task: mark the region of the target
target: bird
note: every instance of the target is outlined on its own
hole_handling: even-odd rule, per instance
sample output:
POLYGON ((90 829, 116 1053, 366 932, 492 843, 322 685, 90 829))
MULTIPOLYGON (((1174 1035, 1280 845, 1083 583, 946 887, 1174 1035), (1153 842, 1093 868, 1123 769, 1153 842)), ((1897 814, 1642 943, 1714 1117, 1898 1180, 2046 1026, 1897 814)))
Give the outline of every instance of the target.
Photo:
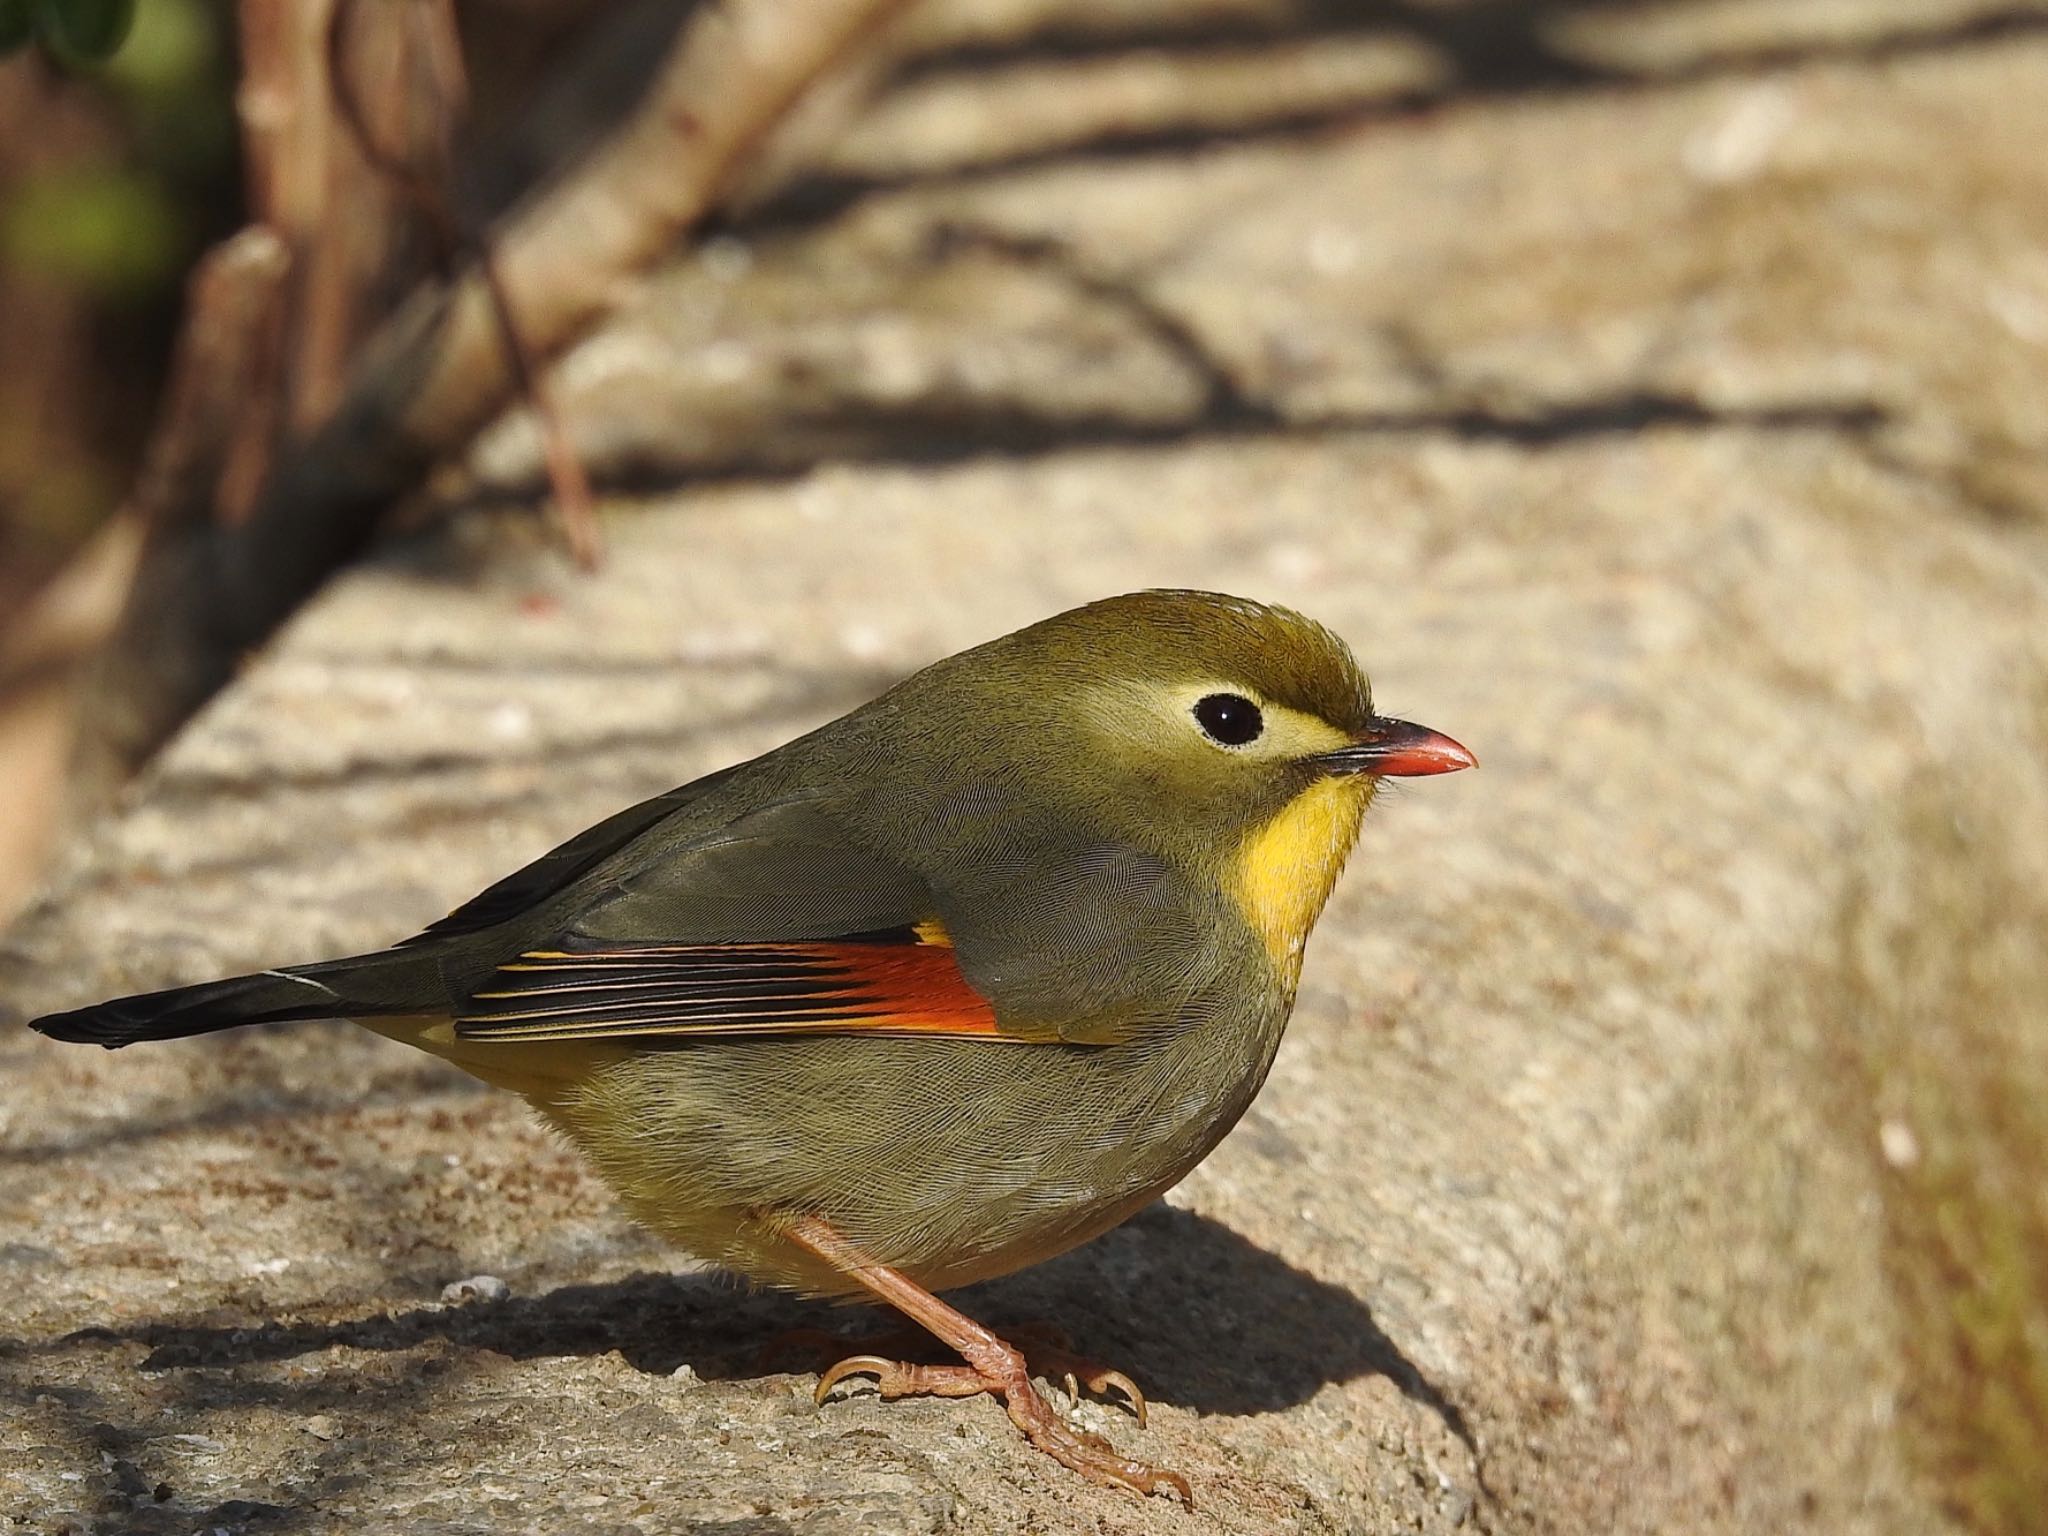
MULTIPOLYGON (((829 725, 605 818, 392 948, 112 1000, 32 1022, 47 1037, 114 1048, 255 1024, 347 1018, 521 1095, 582 1152, 632 1216, 684 1251, 753 1282, 813 1297, 887 1303, 959 1354, 959 1366, 855 1355, 822 1375, 819 1403, 845 1378, 872 1376, 882 1396, 993 1394, 1028 1441, 1090 1481, 1193 1503, 1188 1481, 1069 1426, 1034 1385, 1029 1357, 936 1294, 1039 1263, 1111 1229, 1183 1179, 1239 1120, 1266 1078, 1296 996, 1305 947, 1382 780, 1476 767, 1473 753, 1443 733, 1375 713, 1368 679, 1337 635, 1290 609, 1217 593, 1155 589, 1098 600, 930 664, 829 725)), ((1127 1376, 1088 1365, 1090 1386, 1144 1400, 1127 1376)))

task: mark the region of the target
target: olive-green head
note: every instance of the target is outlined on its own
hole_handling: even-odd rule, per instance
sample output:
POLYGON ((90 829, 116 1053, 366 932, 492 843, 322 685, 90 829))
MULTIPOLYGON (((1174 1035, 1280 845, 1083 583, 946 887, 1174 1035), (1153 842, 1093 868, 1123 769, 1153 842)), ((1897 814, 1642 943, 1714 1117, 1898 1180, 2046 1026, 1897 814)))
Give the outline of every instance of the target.
POLYGON ((1001 778, 1040 805, 1044 815, 1136 843, 1189 866, 1279 889, 1299 880, 1318 910, 1380 776, 1442 773, 1473 765, 1472 755, 1448 737, 1373 713, 1369 683, 1345 643, 1328 629, 1291 610, 1226 595, 1194 591, 1147 591, 1097 601, 954 657, 912 680, 904 714, 946 720, 943 754, 975 763, 975 779, 1001 778))

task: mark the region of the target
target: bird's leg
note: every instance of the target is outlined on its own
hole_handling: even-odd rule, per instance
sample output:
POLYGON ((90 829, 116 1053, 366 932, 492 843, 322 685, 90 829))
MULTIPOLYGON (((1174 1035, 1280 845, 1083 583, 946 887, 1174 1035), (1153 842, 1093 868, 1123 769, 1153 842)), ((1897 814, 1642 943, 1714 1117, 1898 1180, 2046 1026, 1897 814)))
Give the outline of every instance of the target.
POLYGON ((857 1356, 832 1368, 820 1383, 819 1396, 850 1374, 875 1374, 886 1398, 917 1394, 965 1396, 987 1392, 1001 1398, 1012 1421, 1032 1444, 1090 1480, 1147 1494, 1168 1490, 1192 1507, 1191 1489, 1182 1475, 1117 1455, 1100 1437, 1078 1433, 1061 1420, 1032 1383, 1024 1354, 892 1268, 872 1261, 827 1222, 813 1215, 789 1219, 782 1229, 787 1238, 921 1325, 964 1358, 965 1366, 910 1365, 873 1356, 857 1356))

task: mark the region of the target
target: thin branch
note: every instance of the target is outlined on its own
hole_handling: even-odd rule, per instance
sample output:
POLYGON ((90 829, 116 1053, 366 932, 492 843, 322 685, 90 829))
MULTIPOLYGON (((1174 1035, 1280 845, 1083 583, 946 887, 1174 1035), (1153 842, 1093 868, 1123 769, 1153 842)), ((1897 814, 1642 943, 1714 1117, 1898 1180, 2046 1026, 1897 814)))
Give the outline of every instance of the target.
POLYGON ((530 406, 540 431, 544 461, 565 542, 579 568, 594 572, 602 561, 591 483, 549 386, 519 328, 500 267, 488 238, 479 239, 476 260, 491 298, 504 350, 518 389, 530 406))
MULTIPOLYGON (((645 269, 718 202, 730 182, 816 80, 909 0, 815 0, 794 7, 783 0, 733 0, 706 8, 680 39, 636 114, 576 175, 517 211, 495 240, 503 284, 522 297, 522 324, 538 356, 551 356, 611 310, 620 279, 645 269)), ((502 408, 515 383, 500 355, 486 277, 474 265, 445 290, 420 295, 390 326, 380 356, 367 358, 342 417, 361 412, 415 443, 464 444, 502 408)))

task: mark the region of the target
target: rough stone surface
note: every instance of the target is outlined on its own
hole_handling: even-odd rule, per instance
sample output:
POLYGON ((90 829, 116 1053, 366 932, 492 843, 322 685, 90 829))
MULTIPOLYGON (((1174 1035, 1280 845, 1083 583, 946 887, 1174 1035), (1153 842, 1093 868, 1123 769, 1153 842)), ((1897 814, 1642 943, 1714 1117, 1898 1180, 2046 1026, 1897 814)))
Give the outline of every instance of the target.
MULTIPOLYGON (((732 477, 611 505, 603 575, 568 575, 518 511, 472 511, 444 533, 394 544, 325 593, 72 856, 0 954, 0 1005, 16 1013, 392 940, 603 813, 823 721, 918 663, 1106 591, 1190 583, 1296 603, 1353 639, 1388 706, 1459 734, 1484 769, 1386 798, 1311 948, 1300 1008, 1267 1090, 1238 1132, 1166 1202, 1081 1252, 965 1296, 991 1322, 1049 1316, 1152 1392, 1151 1427, 1090 1404, 1082 1422, 1192 1478, 1197 1512, 1087 1487, 1022 1445, 992 1402, 810 1403, 816 1361, 762 1358, 782 1329, 860 1321, 725 1287, 622 1223, 600 1186, 512 1100, 340 1023, 102 1054, 0 1032, 0 1510, 38 1531, 1055 1532, 1929 1532, 1952 1519, 1911 1419, 1916 1324, 1889 1278, 1891 1175, 1916 1128, 1864 1069, 1866 1043, 1905 1035, 1970 966, 1995 895, 2048 886, 2048 585, 2041 556, 2048 419, 2048 40, 2026 9, 1869 3, 1793 28, 1777 5, 1561 6, 1543 34, 1591 83, 1481 90, 1456 50, 1367 70, 1359 38, 1325 37, 1353 111, 1264 131, 1258 70, 1304 69, 1322 34, 1244 49, 1227 129, 1087 155, 1040 127, 1011 164, 959 80, 909 79, 834 162, 854 191, 682 263, 564 368, 603 462, 732 477)), ((1114 54, 1086 83, 1100 113, 1179 110, 1114 54)), ((479 458, 483 480, 524 474, 516 421, 479 458)), ((992 43, 960 69, 1016 69, 992 43)))

